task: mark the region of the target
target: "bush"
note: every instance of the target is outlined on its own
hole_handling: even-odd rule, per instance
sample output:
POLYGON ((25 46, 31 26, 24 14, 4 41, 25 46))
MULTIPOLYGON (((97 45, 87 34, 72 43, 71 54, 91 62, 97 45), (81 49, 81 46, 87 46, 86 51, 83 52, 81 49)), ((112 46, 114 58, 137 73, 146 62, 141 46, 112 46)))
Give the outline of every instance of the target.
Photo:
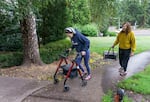
POLYGON ((37 32, 38 30, 38 34, 42 39, 42 43, 45 44, 62 39, 64 39, 66 37, 64 33, 64 28, 68 25, 70 24, 68 18, 68 14, 66 12, 66 4, 65 0, 48 0, 50 1, 43 0, 42 4, 43 6, 41 10, 40 8, 40 13, 42 17, 41 22, 39 22, 37 32))
MULTIPOLYGON (((70 41, 67 39, 63 39, 65 40, 61 40, 53 42, 52 42, 46 45, 41 47, 40 51, 40 55, 43 62, 49 64, 47 63, 51 63, 59 58, 59 54, 63 52, 61 51, 63 51, 70 47, 71 45, 70 41)), ((9 67, 14 66, 21 65, 23 61, 23 53, 21 52, 9 52, 9 53, 7 52, 3 53, 5 52, 1 52, 0 57, 0 68, 9 67)))
POLYGON ((109 29, 105 29, 101 31, 103 34, 103 36, 108 36, 107 33, 108 35, 107 30, 109 29))
POLYGON ((78 29, 80 32, 86 36, 90 36, 93 37, 97 36, 98 32, 98 29, 96 24, 88 24, 83 26, 79 25, 75 25, 74 27, 78 29))
POLYGON ((105 34, 105 36, 116 36, 116 32, 111 32, 107 31, 105 34))
POLYGON ((63 40, 61 40, 49 43, 44 46, 40 49, 40 53, 42 61, 45 63, 47 63, 47 64, 59 59, 59 54, 60 54, 71 46, 71 44, 69 40, 67 39, 63 40))
POLYGON ((0 58, 0 68, 9 67, 14 66, 21 65, 21 64, 23 60, 23 54, 20 52, 15 52, 11 53, 13 52, 9 53, 2 53, 1 51, 0 58))
POLYGON ((0 51, 15 51, 22 50, 22 41, 21 34, 19 33, 15 34, 13 34, 9 35, 11 34, 7 35, 0 35, 0 51))

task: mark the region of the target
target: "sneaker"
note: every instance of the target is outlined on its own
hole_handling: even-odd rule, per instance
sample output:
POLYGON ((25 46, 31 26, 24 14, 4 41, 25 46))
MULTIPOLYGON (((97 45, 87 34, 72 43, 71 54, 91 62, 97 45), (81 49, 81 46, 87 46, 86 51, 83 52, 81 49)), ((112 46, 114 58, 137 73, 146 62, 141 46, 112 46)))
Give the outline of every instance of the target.
POLYGON ((89 75, 84 79, 86 80, 90 80, 91 79, 91 75, 89 75))
POLYGON ((83 77, 87 75, 87 73, 86 72, 82 72, 82 74, 81 74, 83 77))
POLYGON ((126 76, 127 74, 127 72, 124 72, 120 73, 120 76, 126 76))
POLYGON ((122 73, 120 72, 124 72, 124 70, 122 66, 120 69, 119 67, 119 72, 122 73))

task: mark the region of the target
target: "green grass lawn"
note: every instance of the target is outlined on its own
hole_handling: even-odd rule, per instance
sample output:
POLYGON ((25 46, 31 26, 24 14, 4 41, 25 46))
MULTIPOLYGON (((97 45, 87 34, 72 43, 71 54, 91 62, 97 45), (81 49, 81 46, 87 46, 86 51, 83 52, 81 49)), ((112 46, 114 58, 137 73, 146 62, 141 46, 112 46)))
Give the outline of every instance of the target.
MULTIPOLYGON (((89 37, 90 41, 91 41, 91 45, 90 48, 91 52, 96 52, 100 54, 104 53, 102 52, 106 50, 107 50, 112 46, 114 41, 115 41, 116 37, 89 37)), ((137 36, 136 39, 136 43, 137 47, 135 53, 135 54, 145 51, 150 50, 149 44, 150 46, 150 39, 149 41, 150 37, 150 36, 137 36)), ((118 46, 116 46, 115 49, 115 51, 118 51, 118 46)))
POLYGON ((121 87, 125 89, 132 90, 137 93, 150 95, 150 90, 149 86, 150 82, 150 74, 149 76, 150 70, 150 65, 146 67, 145 70, 141 72, 136 74, 129 78, 125 80, 124 80, 118 84, 120 88, 121 87))

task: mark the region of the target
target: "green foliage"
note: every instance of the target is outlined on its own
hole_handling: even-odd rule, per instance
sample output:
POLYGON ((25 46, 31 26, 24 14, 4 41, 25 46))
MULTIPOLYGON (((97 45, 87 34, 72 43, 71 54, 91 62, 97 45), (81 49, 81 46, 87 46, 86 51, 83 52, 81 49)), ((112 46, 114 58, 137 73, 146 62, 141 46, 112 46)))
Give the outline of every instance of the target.
POLYGON ((68 23, 66 10, 66 2, 63 0, 56 0, 50 1, 52 0, 45 0, 47 1, 42 1, 43 6, 41 10, 40 11, 40 12, 42 16, 42 21, 40 25, 39 23, 38 29, 40 37, 42 37, 42 43, 45 44, 49 42, 55 41, 61 39, 63 39, 65 36, 64 32, 64 28, 66 27, 68 23))
POLYGON ((117 4, 117 0, 89 0, 90 9, 91 13, 92 22, 94 22, 98 25, 100 32, 105 33, 103 32, 107 31, 109 25, 109 21, 110 17, 111 17, 115 14, 116 10, 115 7, 116 9, 118 2, 117 4))
POLYGON ((129 97, 125 95, 123 99, 123 102, 133 102, 133 100, 129 97))
POLYGON ((146 70, 142 71, 143 72, 138 73, 127 79, 120 82, 118 85, 123 88, 134 91, 135 92, 142 94, 148 94, 146 95, 150 94, 149 83, 150 85, 150 75, 149 77, 150 69, 150 64, 147 68, 146 66, 146 70))
POLYGON ((40 49, 40 52, 42 60, 44 63, 50 63, 54 61, 59 59, 59 54, 60 54, 67 49, 71 47, 71 44, 69 40, 61 40, 53 42, 47 44, 40 49))
POLYGON ((23 60, 23 54, 19 52, 15 52, 11 53, 13 52, 9 53, 0 52, 0 68, 9 67, 14 66, 21 65, 21 64, 23 60))
POLYGON ((17 10, 16 9, 14 4, 11 0, 9 3, 5 0, 1 0, 0 5, 1 5, 0 10, 0 51, 15 51, 19 49, 19 50, 22 49, 22 44, 21 33, 19 27, 19 22, 16 15, 15 15, 17 10))
POLYGON ((121 17, 121 22, 124 23, 125 21, 129 21, 133 24, 131 25, 134 25, 135 21, 139 27, 146 27, 150 24, 148 22, 150 18, 149 19, 150 13, 150 4, 149 0, 141 0, 143 1, 137 0, 122 0, 124 1, 120 1, 120 8, 118 8, 118 12, 117 17, 119 14, 120 19, 121 17))
MULTIPOLYGON (((68 39, 64 39, 64 40, 57 41, 49 43, 44 46, 41 47, 40 52, 41 57, 44 63, 52 63, 54 61, 58 60, 59 56, 59 54, 60 54, 64 51, 71 46, 71 44, 69 40, 68 39)), ((0 52, 0 68, 7 67, 15 66, 20 65, 22 64, 23 58, 23 54, 20 52, 0 52)))
POLYGON ((81 30, 82 30, 82 33, 87 36, 91 36, 92 37, 97 36, 98 32, 97 26, 93 24, 86 24, 88 25, 84 25, 81 30))
POLYGON ((87 24, 85 25, 75 25, 74 28, 77 28, 80 32, 86 36, 88 36, 93 37, 98 35, 98 28, 96 24, 87 24))
POLYGON ((0 5, 1 5, 0 8, 0 34, 10 34, 19 33, 20 32, 19 27, 19 23, 17 17, 15 15, 15 10, 16 10, 13 5, 13 4, 7 2, 3 0, 4 1, 1 0, 0 5))
POLYGON ((22 50, 22 41, 21 34, 19 33, 15 33, 17 34, 3 35, 5 34, 1 35, 0 36, 0 51, 13 51, 22 50))
POLYGON ((116 36, 116 32, 112 32, 108 31, 106 33, 105 32, 103 36, 116 36))
POLYGON ((113 94, 112 91, 108 91, 102 98, 102 102, 113 102, 112 95, 113 94))
POLYGON ((46 1, 42 1, 42 7, 40 7, 40 13, 42 17, 41 18, 41 22, 39 22, 38 27, 38 32, 40 36, 43 40, 42 39, 43 44, 47 44, 46 43, 62 39, 65 37, 64 30, 65 27, 74 25, 75 24, 79 23, 83 25, 84 24, 86 24, 90 22, 90 15, 87 0, 77 0, 79 1, 73 0, 44 0, 46 1))
POLYGON ((66 1, 67 5, 67 11, 69 16, 68 20, 71 21, 71 25, 78 24, 84 25, 90 23, 91 19, 90 10, 88 3, 88 0, 66 0, 67 2, 66 1))
POLYGON ((22 18, 28 15, 32 12, 31 7, 32 9, 32 2, 29 0, 17 0, 18 4, 17 7, 18 5, 19 16, 21 16, 21 18, 22 18))
POLYGON ((132 1, 126 0, 122 2, 121 0, 121 2, 122 4, 120 9, 122 10, 119 12, 125 12, 127 13, 120 14, 122 21, 129 21, 133 23, 135 23, 135 21, 137 21, 142 13, 143 13, 139 3, 139 1, 132 1))

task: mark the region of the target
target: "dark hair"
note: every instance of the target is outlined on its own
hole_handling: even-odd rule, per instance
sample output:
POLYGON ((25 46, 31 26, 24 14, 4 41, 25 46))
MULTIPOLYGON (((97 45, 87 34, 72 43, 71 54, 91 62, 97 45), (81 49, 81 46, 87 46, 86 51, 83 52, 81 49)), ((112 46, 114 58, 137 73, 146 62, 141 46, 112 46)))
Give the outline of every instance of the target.
POLYGON ((125 25, 126 24, 127 27, 125 31, 120 30, 122 31, 120 32, 125 32, 127 35, 131 30, 131 24, 129 22, 125 22, 125 23, 123 23, 122 28, 124 24, 125 25))

